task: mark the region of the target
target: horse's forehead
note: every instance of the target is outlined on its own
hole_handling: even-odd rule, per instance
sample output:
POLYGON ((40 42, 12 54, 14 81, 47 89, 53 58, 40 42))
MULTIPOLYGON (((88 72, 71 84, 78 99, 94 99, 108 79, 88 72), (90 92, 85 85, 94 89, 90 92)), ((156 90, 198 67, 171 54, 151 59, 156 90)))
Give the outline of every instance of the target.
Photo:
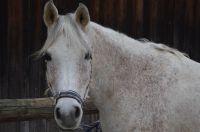
MULTIPOLYGON (((53 44, 57 44, 55 43, 57 39, 61 36, 63 36, 61 41, 72 41, 74 35, 75 36, 76 35, 74 30, 74 28, 73 30, 74 26, 72 23, 72 19, 71 21, 72 18, 68 15, 66 16, 59 16, 59 19, 58 20, 52 28, 48 29, 48 37, 46 42, 47 46, 49 43, 53 44)), ((74 40, 76 40, 75 38, 74 40)))
POLYGON ((66 37, 70 43, 68 44, 71 44, 76 47, 78 47, 85 50, 90 50, 90 47, 88 43, 88 39, 85 34, 84 34, 82 30, 79 26, 74 18, 74 14, 70 13, 65 16, 66 19, 64 29, 64 34, 68 37, 66 37))
MULTIPOLYGON (((89 49, 90 51, 90 47, 88 46, 86 38, 84 38, 84 36, 81 31, 78 27, 73 17, 74 17, 73 14, 66 14, 68 15, 63 15, 59 16, 58 20, 52 28, 48 29, 48 36, 44 46, 41 50, 41 52, 45 52, 47 51, 52 52, 56 50, 63 51, 67 48, 67 49, 72 50, 78 50, 83 49, 80 51, 85 51, 89 49), (60 37, 61 36, 63 37, 60 37)), ((79 51, 75 51, 77 52, 79 51)))

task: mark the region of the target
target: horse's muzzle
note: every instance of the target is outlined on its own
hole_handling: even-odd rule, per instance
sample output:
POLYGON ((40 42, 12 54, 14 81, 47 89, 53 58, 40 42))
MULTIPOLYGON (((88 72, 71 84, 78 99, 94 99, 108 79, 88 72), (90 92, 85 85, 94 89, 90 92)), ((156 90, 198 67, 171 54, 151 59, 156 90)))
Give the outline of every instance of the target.
POLYGON ((79 126, 82 116, 82 112, 83 114, 82 109, 80 103, 78 103, 75 99, 71 98, 62 98, 60 99, 59 99, 55 107, 54 112, 54 116, 57 123, 62 129, 75 129, 79 126))

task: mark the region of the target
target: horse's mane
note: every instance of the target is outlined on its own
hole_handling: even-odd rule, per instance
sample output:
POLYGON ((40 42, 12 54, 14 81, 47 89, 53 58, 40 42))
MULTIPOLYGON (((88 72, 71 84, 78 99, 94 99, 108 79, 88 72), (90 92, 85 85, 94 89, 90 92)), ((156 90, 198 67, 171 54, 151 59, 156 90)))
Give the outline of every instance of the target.
POLYGON ((150 44, 150 46, 151 46, 155 49, 162 52, 167 52, 175 55, 180 57, 183 56, 188 57, 189 59, 189 55, 185 53, 181 52, 174 48, 172 48, 164 44, 157 43, 159 44, 149 41, 151 40, 149 40, 145 38, 142 38, 137 40, 141 41, 139 42, 150 44))
MULTIPOLYGON (((154 49, 161 52, 167 52, 171 54, 176 55, 178 57, 187 57, 189 58, 188 54, 184 53, 181 52, 174 48, 172 48, 164 44, 158 43, 153 42, 145 38, 143 38, 136 40, 130 37, 125 34, 115 31, 109 28, 104 27, 95 23, 92 23, 93 26, 97 32, 98 32, 102 35, 104 36, 103 33, 100 33, 101 32, 104 30, 110 33, 111 33, 116 36, 121 38, 128 37, 130 39, 132 39, 138 42, 139 43, 148 45, 154 49)), ((110 36, 112 36, 111 34, 110 36)))
MULTIPOLYGON (((33 54, 34 57, 38 58, 42 56, 43 56, 43 55, 47 49, 51 46, 52 43, 55 39, 63 27, 65 19, 61 18, 62 19, 59 19, 57 23, 53 29, 52 30, 54 31, 49 32, 49 36, 44 45, 41 49, 33 54)), ((189 57, 188 54, 184 53, 181 52, 174 48, 172 48, 168 46, 163 44, 159 44, 152 42, 149 40, 145 38, 142 38, 137 40, 141 43, 148 44, 153 48, 159 51, 163 52, 167 52, 175 55, 179 57, 184 57, 182 56, 189 57)), ((126 35, 125 34, 114 31, 115 32, 119 34, 119 38, 121 34, 122 35, 128 36, 126 35)), ((99 25, 97 24, 95 23, 95 25, 99 25)), ((107 29, 109 29, 108 27, 107 29)))

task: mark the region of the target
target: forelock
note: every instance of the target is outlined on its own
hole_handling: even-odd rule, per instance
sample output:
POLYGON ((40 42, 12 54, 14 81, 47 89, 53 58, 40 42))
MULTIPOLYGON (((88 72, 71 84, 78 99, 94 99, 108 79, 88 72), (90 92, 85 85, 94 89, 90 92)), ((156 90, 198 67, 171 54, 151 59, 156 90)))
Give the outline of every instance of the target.
POLYGON ((69 38, 68 36, 69 40, 79 40, 81 45, 82 46, 86 48, 86 49, 90 49, 90 47, 88 43, 87 37, 83 31, 82 30, 77 23, 74 18, 74 14, 68 14, 66 15, 67 23, 65 23, 70 25, 66 27, 68 28, 64 29, 64 30, 68 30, 66 32, 66 34, 70 34, 69 38))
POLYGON ((56 23, 49 29, 48 30, 48 35, 47 40, 46 40, 44 45, 40 50, 33 54, 37 57, 37 58, 43 56, 43 55, 47 50, 48 48, 52 46, 53 42, 55 41, 59 34, 64 32, 65 35, 67 39, 68 42, 69 40, 69 44, 74 43, 71 41, 76 40, 77 42, 77 38, 79 42, 80 41, 81 46, 82 46, 87 49, 90 49, 88 42, 85 35, 84 36, 83 32, 78 26, 73 17, 74 17, 73 14, 68 14, 64 16, 60 16, 56 23))

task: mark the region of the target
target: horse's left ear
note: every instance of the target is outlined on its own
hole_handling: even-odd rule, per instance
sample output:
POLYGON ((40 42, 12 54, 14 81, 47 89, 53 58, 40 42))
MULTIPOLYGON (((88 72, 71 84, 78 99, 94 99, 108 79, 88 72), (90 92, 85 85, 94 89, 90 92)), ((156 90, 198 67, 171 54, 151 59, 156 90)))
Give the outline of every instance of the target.
POLYGON ((46 26, 49 27, 55 23, 58 18, 58 11, 53 2, 53 0, 51 0, 47 2, 44 7, 44 13, 43 18, 46 26))
POLYGON ((90 17, 88 9, 84 4, 80 3, 78 8, 77 9, 75 13, 75 18, 78 24, 80 24, 81 27, 84 28, 86 27, 90 20, 90 17))

